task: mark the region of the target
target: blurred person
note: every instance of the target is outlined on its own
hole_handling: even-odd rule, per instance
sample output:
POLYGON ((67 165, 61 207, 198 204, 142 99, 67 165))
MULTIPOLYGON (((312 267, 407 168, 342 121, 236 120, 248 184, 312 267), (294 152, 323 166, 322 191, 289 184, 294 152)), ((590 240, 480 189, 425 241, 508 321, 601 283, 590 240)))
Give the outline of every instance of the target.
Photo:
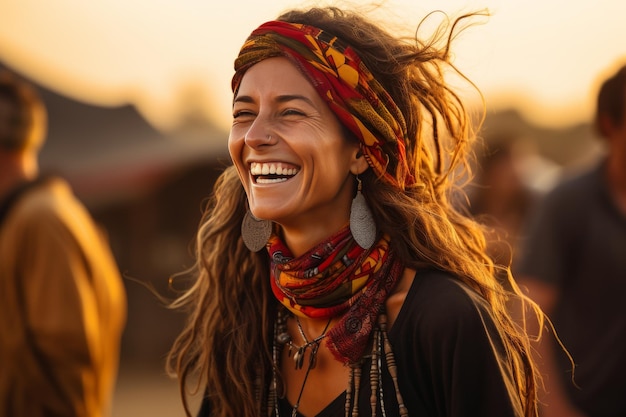
POLYGON ((527 288, 529 296, 535 300, 552 320, 558 336, 571 354, 576 365, 573 374, 568 359, 556 348, 556 339, 544 338, 538 347, 542 371, 545 375, 546 392, 542 408, 544 417, 586 416, 591 417, 622 417, 626 415, 626 306, 624 300, 626 296, 626 65, 601 84, 597 98, 595 128, 606 144, 607 153, 594 168, 564 180, 543 199, 532 217, 523 251, 518 277, 519 285, 527 288))
POLYGON ((59 177, 40 177, 38 165, 38 154, 46 135, 46 114, 44 106, 33 86, 7 70, 0 71, 0 417, 99 417, 108 415, 119 361, 120 340, 126 317, 126 295, 117 266, 102 232, 95 224, 86 209, 74 196, 67 183, 59 177))
POLYGON ((507 298, 521 296, 502 287, 495 278, 493 262, 486 252, 481 226, 453 208, 449 198, 458 168, 463 168, 475 133, 464 104, 440 76, 450 65, 448 50, 460 18, 438 33, 449 31, 440 43, 397 37, 358 13, 332 7, 290 11, 254 30, 236 57, 233 81, 233 118, 228 147, 233 164, 220 176, 197 236, 196 260, 191 286, 173 305, 190 309, 189 321, 170 352, 169 366, 179 377, 183 402, 188 415, 187 389, 197 387, 205 394, 199 415, 215 417, 294 416, 434 416, 536 417, 534 367, 526 334, 512 320, 505 305, 507 298))
POLYGON ((488 242, 488 249, 495 262, 499 264, 515 266, 521 230, 533 205, 537 198, 537 192, 528 184, 524 174, 523 164, 526 157, 526 149, 522 141, 513 135, 502 134, 495 138, 486 138, 484 148, 480 149, 476 170, 476 175, 468 191, 469 207, 470 214, 489 227, 488 242))

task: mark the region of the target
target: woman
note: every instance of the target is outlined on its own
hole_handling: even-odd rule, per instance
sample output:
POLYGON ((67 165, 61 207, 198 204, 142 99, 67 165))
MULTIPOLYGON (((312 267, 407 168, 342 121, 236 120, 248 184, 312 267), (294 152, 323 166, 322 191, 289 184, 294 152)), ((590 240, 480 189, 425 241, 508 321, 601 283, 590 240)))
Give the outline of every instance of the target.
POLYGON ((196 278, 192 287, 174 304, 191 309, 190 320, 171 351, 168 364, 180 377, 184 405, 189 415, 185 387, 194 375, 205 393, 200 416, 370 416, 535 416, 535 377, 526 336, 508 315, 505 306, 508 295, 495 279, 493 263, 486 254, 484 238, 478 225, 456 212, 448 200, 452 174, 464 163, 472 132, 463 104, 442 80, 441 74, 448 61, 448 50, 417 42, 403 42, 359 15, 332 8, 288 12, 254 30, 235 61, 233 117, 228 147, 234 164, 220 178, 198 234, 196 278))

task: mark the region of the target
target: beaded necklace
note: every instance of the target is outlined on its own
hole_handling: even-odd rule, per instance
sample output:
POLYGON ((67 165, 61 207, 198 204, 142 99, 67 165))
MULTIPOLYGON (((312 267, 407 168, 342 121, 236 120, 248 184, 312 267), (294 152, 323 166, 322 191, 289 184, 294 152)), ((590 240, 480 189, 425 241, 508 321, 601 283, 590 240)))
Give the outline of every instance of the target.
MULTIPOLYGON (((302 368, 306 351, 311 347, 311 351, 307 368, 296 402, 293 406, 292 411, 292 417, 296 417, 297 413, 307 380, 311 370, 315 368, 317 363, 317 355, 321 342, 325 338, 332 319, 329 319, 324 329, 320 335, 313 340, 309 341, 303 329, 300 321, 296 315, 295 318, 300 335, 305 343, 301 346, 296 346, 286 328, 287 316, 281 317, 279 314, 280 327, 277 329, 279 333, 275 337, 276 341, 281 345, 287 344, 289 347, 288 356, 293 358, 296 371, 302 368)), ((278 416, 278 409, 276 409, 276 416, 278 416)), ((275 357, 275 363, 277 363, 275 357)))
MULTIPOLYGON (((396 364, 392 349, 387 334, 387 317, 385 313, 380 313, 373 334, 373 343, 371 353, 358 362, 350 364, 350 373, 348 386, 346 390, 345 407, 345 417, 359 417, 358 401, 360 393, 362 360, 367 357, 371 359, 369 378, 372 394, 370 398, 371 416, 376 416, 380 404, 381 417, 386 417, 386 412, 382 387, 382 378, 383 360, 390 375, 394 386, 398 408, 398 412, 401 417, 408 417, 408 412, 399 389, 396 364)), ((282 384, 279 379, 276 369, 280 369, 280 354, 284 346, 291 344, 291 336, 288 334, 286 324, 289 314, 286 309, 281 308, 278 313, 274 328, 273 349, 272 347, 273 365, 272 380, 270 385, 268 411, 273 409, 275 417, 280 417, 280 413, 278 401, 278 392, 282 392, 282 384)), ((299 405, 309 372, 315 365, 315 359, 310 359, 303 383, 296 403, 293 407, 291 417, 296 417, 299 405)), ((301 349, 308 344, 313 344, 316 339, 317 348, 327 333, 330 320, 322 334, 312 341, 308 340, 298 325, 306 345, 296 348, 301 349)), ((299 362, 294 358, 297 367, 299 362)))

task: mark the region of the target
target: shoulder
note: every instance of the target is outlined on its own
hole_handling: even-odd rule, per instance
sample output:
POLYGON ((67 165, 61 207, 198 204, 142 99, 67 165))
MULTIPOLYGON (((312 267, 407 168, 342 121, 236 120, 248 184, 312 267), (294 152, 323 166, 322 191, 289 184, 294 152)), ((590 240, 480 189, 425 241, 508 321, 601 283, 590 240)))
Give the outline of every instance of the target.
POLYGON ((528 232, 524 252, 532 254, 531 258, 542 257, 546 251, 546 246, 560 245, 574 239, 572 235, 578 235, 580 228, 571 226, 583 224, 587 219, 589 212, 598 200, 598 196, 602 193, 602 182, 601 171, 603 164, 600 164, 593 169, 568 175, 554 188, 540 199, 529 217, 527 225, 528 232))
MULTIPOLYGON (((417 331, 425 337, 432 337, 435 333, 439 335, 484 329, 487 323, 492 322, 489 306, 484 298, 453 275, 442 271, 435 270, 417 271, 397 320, 398 326, 410 331, 417 331)), ((490 324, 486 327, 493 328, 490 324)))
POLYGON ((21 230, 24 236, 38 236, 39 241, 49 236, 54 239, 65 239, 82 235, 87 235, 92 239, 93 231, 97 228, 90 214, 86 208, 74 195, 70 187, 62 178, 48 178, 30 189, 22 196, 10 213, 7 219, 13 229, 21 230))
POLYGON ((466 285, 461 280, 450 273, 437 270, 430 270, 426 271, 417 271, 411 291, 414 305, 421 305, 423 312, 427 312, 432 311, 436 312, 449 311, 460 313, 475 309, 477 304, 483 305, 485 301, 478 293, 466 285))
POLYGON ((407 381, 406 385, 414 388, 414 398, 422 398, 432 411, 430 415, 454 415, 507 416, 522 415, 514 378, 512 374, 502 332, 493 317, 491 307, 483 297, 452 274, 435 270, 417 272, 398 319, 388 334, 400 372, 400 378, 407 381))
POLYGON ((87 215, 86 209, 83 205, 74 195, 68 183, 60 178, 52 177, 43 180, 26 192, 16 205, 14 212, 25 218, 30 222, 38 223, 60 221, 67 222, 87 215))
POLYGON ((21 210, 31 210, 54 211, 70 203, 73 205, 77 203, 77 201, 73 194, 69 185, 66 181, 60 178, 53 177, 42 180, 29 190, 28 190, 20 201, 21 210))
POLYGON ((544 197, 543 205, 549 207, 553 206, 575 208, 585 204, 590 200, 590 196, 602 187, 602 182, 601 171, 604 164, 600 163, 594 168, 584 171, 578 171, 569 174, 544 197))

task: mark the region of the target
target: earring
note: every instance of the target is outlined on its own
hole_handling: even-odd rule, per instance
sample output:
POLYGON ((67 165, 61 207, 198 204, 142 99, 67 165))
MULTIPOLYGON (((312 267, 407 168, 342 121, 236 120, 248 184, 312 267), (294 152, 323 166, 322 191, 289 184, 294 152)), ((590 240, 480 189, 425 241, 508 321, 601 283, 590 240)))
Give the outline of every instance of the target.
POLYGON ((367 204, 366 200, 361 192, 362 188, 362 183, 357 174, 356 178, 358 182, 357 194, 356 195, 352 202, 350 216, 350 230, 356 242, 364 249, 368 249, 374 244, 376 237, 376 225, 372 213, 367 204))
POLYGON ((272 222, 268 220, 257 219, 249 209, 244 216, 241 227, 241 233, 244 244, 251 252, 257 252, 264 248, 272 233, 272 222))

